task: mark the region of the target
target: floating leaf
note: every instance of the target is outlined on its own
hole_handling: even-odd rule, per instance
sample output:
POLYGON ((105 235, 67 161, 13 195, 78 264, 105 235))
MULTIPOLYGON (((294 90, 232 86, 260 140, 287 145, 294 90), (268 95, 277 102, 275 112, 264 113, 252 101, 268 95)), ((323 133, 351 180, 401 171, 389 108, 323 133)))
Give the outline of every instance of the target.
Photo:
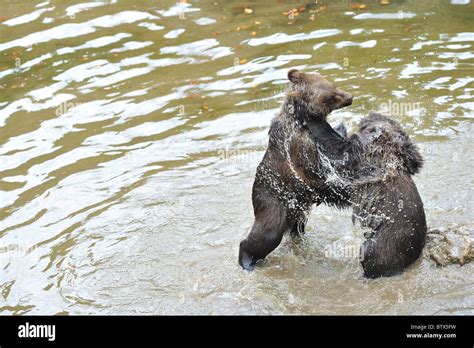
POLYGON ((368 8, 367 7, 367 5, 365 4, 352 4, 350 5, 351 9, 357 10, 364 9, 368 8))
POLYGON ((199 94, 190 94, 186 96, 188 99, 196 98, 200 98, 203 97, 199 94))
POLYGON ((288 16, 298 16, 299 14, 299 13, 298 9, 294 8, 287 11, 283 12, 283 15, 288 16))

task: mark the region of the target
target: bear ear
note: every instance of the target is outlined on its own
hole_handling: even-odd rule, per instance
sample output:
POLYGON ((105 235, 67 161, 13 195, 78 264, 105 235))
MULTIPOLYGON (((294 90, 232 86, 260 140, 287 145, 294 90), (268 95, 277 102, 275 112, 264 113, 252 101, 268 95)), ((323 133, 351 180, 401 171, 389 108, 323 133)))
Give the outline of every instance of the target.
POLYGON ((288 79, 293 83, 298 83, 300 79, 300 72, 296 69, 292 69, 288 71, 288 79))
POLYGON ((410 174, 415 174, 419 172, 422 167, 424 163, 423 157, 421 155, 416 145, 414 144, 407 138, 402 147, 401 152, 401 158, 405 166, 410 174))

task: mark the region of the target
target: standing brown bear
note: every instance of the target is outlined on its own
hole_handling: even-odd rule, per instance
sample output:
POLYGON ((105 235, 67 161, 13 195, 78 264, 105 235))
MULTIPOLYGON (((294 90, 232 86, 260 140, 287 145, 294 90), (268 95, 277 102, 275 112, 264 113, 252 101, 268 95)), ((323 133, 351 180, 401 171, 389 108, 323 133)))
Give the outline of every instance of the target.
MULTIPOLYGON (((278 115, 273 119, 270 127, 268 148, 257 170, 252 193, 255 221, 249 235, 240 243, 239 263, 244 269, 252 270, 257 261, 264 258, 279 245, 285 232, 293 234, 303 233, 311 205, 324 203, 341 207, 348 205, 349 192, 343 183, 327 181, 322 170, 321 159, 315 142, 311 137, 305 124, 311 120, 325 120, 330 112, 352 104, 352 95, 337 88, 318 74, 309 74, 294 70, 289 70, 288 75, 291 85, 278 115)), ((351 158, 357 155, 351 153, 351 158)))

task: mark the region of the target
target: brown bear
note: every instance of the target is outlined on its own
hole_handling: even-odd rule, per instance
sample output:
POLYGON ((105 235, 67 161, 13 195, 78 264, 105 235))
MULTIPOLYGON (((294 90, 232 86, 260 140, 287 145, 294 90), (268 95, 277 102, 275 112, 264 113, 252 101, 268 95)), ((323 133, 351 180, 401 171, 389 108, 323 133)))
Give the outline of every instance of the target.
POLYGON ((408 266, 418 259, 425 244, 427 229, 423 203, 411 176, 419 171, 423 164, 423 160, 417 148, 404 131, 398 122, 386 116, 372 112, 359 123, 359 132, 347 139, 344 125, 339 126, 339 134, 335 132, 325 120, 311 120, 307 124, 313 138, 317 143, 321 154, 329 159, 329 166, 335 170, 350 184, 350 202, 353 207, 353 221, 359 221, 362 227, 367 229, 366 239, 361 248, 361 263, 366 277, 374 278, 399 274, 408 266), (351 156, 354 152, 359 153, 357 157, 351 156))
POLYGON ((244 269, 252 270, 257 261, 264 258, 279 245, 285 232, 289 232, 295 235, 303 233, 311 205, 323 203, 339 206, 347 205, 348 198, 347 189, 341 184, 327 181, 321 169, 319 152, 305 125, 309 120, 325 120, 331 111, 351 105, 353 99, 350 94, 339 89, 318 74, 303 73, 297 70, 289 70, 288 75, 291 85, 278 115, 273 119, 270 127, 268 147, 264 156, 257 169, 252 194, 255 221, 249 235, 240 243, 239 263, 244 269))

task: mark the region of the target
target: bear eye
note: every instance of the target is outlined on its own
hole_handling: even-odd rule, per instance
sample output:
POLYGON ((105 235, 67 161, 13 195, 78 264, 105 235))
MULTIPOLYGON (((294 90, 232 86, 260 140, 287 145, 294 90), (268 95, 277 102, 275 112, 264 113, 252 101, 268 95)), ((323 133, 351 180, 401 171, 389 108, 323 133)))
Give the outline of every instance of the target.
POLYGON ((332 103, 336 101, 336 97, 334 95, 330 95, 326 97, 325 100, 328 103, 332 103))

